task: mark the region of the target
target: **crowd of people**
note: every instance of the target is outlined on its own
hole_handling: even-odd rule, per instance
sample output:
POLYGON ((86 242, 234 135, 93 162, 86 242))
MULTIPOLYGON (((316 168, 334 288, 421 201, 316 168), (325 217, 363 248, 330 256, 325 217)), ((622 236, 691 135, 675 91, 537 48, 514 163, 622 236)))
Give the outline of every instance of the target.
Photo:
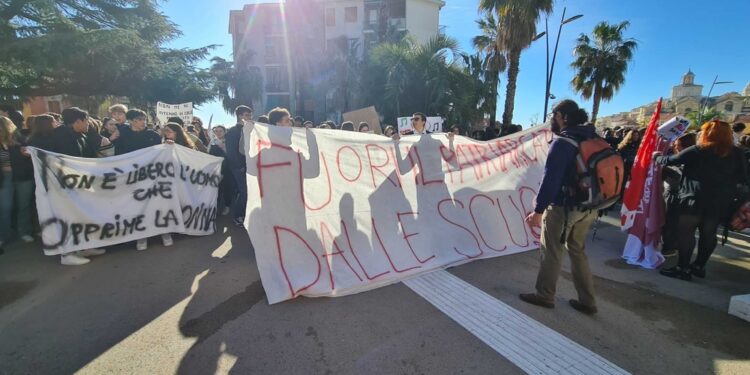
MULTIPOLYGON (((255 118, 251 106, 240 106, 235 109, 236 124, 229 128, 219 124, 207 129, 200 118, 195 115, 188 125, 179 117, 169 118, 165 124, 148 124, 147 112, 118 103, 108 108, 108 117, 98 118, 77 107, 66 108, 60 113, 49 113, 25 117, 15 108, 8 105, 0 106, 0 221, 0 254, 4 245, 16 239, 31 243, 39 234, 35 207, 34 169, 27 146, 76 157, 99 158, 121 155, 164 143, 174 144, 223 158, 222 171, 223 178, 219 188, 218 212, 224 215, 232 214, 235 226, 244 226, 245 208, 247 197, 245 174, 245 159, 242 149, 242 130, 245 123, 252 121, 278 126, 312 128, 314 123, 299 116, 293 117, 287 109, 277 108, 255 118)), ((346 121, 338 125, 332 121, 325 121, 316 128, 369 133, 374 132, 368 123, 346 121)), ((89 257, 106 253, 105 249, 88 249, 60 256, 63 265, 81 265, 89 262, 89 257)), ((403 133, 426 134, 427 117, 417 112, 412 118, 412 131, 403 133)), ((397 129, 390 125, 383 128, 383 136, 398 137, 397 129)), ((136 240, 136 249, 142 251, 148 248, 148 239, 136 240)), ((170 246, 174 243, 170 234, 161 235, 164 246, 170 246)), ((451 132, 460 134, 459 127, 454 127, 451 132)))
MULTIPOLYGON (((299 116, 293 117, 287 109, 277 108, 255 118, 251 106, 240 106, 235 109, 236 124, 231 127, 216 125, 208 129, 199 117, 194 117, 188 125, 179 117, 169 118, 166 124, 148 125, 148 116, 144 111, 117 104, 109 108, 108 117, 98 118, 76 107, 64 109, 61 114, 53 113, 25 117, 14 108, 6 105, 0 106, 0 220, 0 247, 14 239, 33 243, 38 231, 34 206, 34 172, 27 146, 78 157, 100 158, 124 154, 163 143, 169 143, 224 158, 217 208, 222 215, 231 215, 235 225, 244 226, 247 195, 245 158, 242 150, 243 126, 251 121, 286 127, 333 129, 370 133, 375 132, 368 123, 346 121, 339 124, 327 120, 317 126, 299 116)), ((706 263, 717 245, 717 234, 721 225, 727 228, 731 215, 746 198, 748 182, 747 166, 750 159, 750 136, 744 135, 745 125, 740 123, 731 126, 725 122, 713 120, 703 124, 699 132, 689 132, 676 140, 666 155, 657 155, 654 161, 664 167, 666 213, 662 236, 662 253, 668 258, 678 258, 661 269, 661 274, 685 280, 705 276, 706 263), (693 260, 696 230, 699 234, 697 257, 693 260)), ((574 274, 580 298, 574 303, 584 312, 596 311, 588 268, 583 250, 583 239, 595 216, 592 212, 566 213, 566 227, 550 226, 551 220, 543 229, 542 250, 545 255, 537 285, 537 293, 521 296, 525 301, 549 307, 554 291, 563 244, 575 263, 574 274), (560 230, 571 235, 561 244, 553 244, 544 238, 560 238, 560 230)), ((562 216, 560 200, 568 177, 565 171, 573 167, 566 161, 573 153, 568 147, 553 143, 535 212, 528 217, 530 225, 542 226, 542 215, 562 216)), ((574 134, 579 137, 594 135, 594 126, 589 123, 587 114, 572 101, 563 101, 556 106, 551 119, 553 130, 561 134, 574 134)), ((602 131, 601 136, 623 159, 626 179, 630 174, 645 129, 619 127, 602 131)), ((105 254, 104 249, 88 249, 61 256, 61 263, 67 265, 87 264, 91 256, 105 254)), ((494 126, 485 131, 481 138, 487 140, 521 131, 520 127, 494 126)), ((427 134, 427 118, 422 112, 411 116, 411 134, 427 134)), ((402 134, 393 126, 387 125, 381 129, 384 136, 398 140, 402 134)), ((136 241, 137 250, 147 250, 147 238, 136 241)), ((166 247, 173 244, 172 237, 166 233, 161 240, 166 247)), ((454 126, 449 129, 450 137, 461 134, 460 128, 454 126)))

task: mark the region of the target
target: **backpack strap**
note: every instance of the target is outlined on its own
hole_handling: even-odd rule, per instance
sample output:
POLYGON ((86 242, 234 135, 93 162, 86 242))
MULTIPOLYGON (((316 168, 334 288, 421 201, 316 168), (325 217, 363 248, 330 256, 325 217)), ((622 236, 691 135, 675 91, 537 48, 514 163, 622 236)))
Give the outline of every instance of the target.
MULTIPOLYGON (((563 140, 568 143, 572 145, 578 150, 580 146, 579 142, 567 136, 559 136, 559 138, 557 139, 563 140)), ((582 157, 579 153, 577 153, 575 161, 576 159, 577 166, 580 171, 586 171, 587 169, 582 157)))

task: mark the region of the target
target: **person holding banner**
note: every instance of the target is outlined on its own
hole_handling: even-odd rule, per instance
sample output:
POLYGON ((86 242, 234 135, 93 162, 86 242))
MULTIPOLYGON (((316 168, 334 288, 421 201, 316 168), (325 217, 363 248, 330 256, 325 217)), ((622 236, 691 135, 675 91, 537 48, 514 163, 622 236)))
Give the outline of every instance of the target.
POLYGON ((557 282, 561 267, 563 254, 567 249, 571 262, 571 271, 575 287, 579 298, 569 300, 570 305, 577 310, 587 314, 595 314, 597 310, 594 294, 593 279, 585 252, 585 238, 597 215, 597 210, 578 209, 565 192, 576 186, 576 159, 579 154, 578 148, 561 137, 566 137, 579 140, 588 139, 596 136, 594 125, 587 124, 588 114, 572 100, 564 100, 554 107, 550 119, 552 131, 559 135, 552 141, 546 161, 544 175, 536 200, 535 210, 525 219, 531 227, 541 227, 541 262, 536 283, 536 293, 520 294, 520 299, 528 303, 548 308, 553 308, 557 282))
MULTIPOLYGON (((63 125, 54 129, 52 133, 52 142, 50 151, 74 157, 95 158, 98 156, 98 152, 105 139, 100 136, 95 132, 90 131, 88 120, 88 113, 76 107, 64 109, 62 115, 62 119, 63 125)), ((82 265, 91 262, 87 257, 101 255, 107 252, 103 249, 88 249, 61 255, 61 265, 82 265)))
POLYGON ((683 172, 679 188, 679 214, 676 231, 680 234, 677 241, 678 255, 678 266, 660 270, 661 275, 688 281, 694 276, 705 278, 705 267, 717 244, 717 233, 719 224, 728 225, 727 221, 731 216, 732 201, 748 184, 747 165, 743 154, 734 144, 732 129, 728 123, 716 119, 703 124, 697 145, 688 148, 676 155, 668 156, 655 155, 655 163, 665 166, 684 165, 683 172), (693 251, 696 245, 695 232, 697 228, 699 234, 697 259, 691 263, 693 251))
POLYGON ((246 162, 243 139, 243 128, 245 123, 252 123, 252 118, 253 110, 247 106, 242 105, 235 108, 235 113, 237 121, 236 125, 227 131, 225 138, 225 147, 227 164, 235 181, 238 194, 233 204, 232 211, 234 224, 239 227, 244 226, 244 221, 247 199, 246 162))
POLYGON ((157 133, 152 130, 147 129, 147 116, 144 111, 137 109, 131 109, 126 114, 127 125, 118 125, 119 137, 114 141, 115 147, 115 155, 121 155, 141 149, 157 145, 162 143, 161 138, 157 133))

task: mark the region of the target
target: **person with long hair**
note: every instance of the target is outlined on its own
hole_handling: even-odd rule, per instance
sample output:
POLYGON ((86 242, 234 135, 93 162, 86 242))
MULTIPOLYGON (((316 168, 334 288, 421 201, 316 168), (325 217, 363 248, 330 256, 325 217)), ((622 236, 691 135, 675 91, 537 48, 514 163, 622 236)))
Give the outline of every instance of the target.
POLYGON ((46 115, 41 115, 35 116, 30 128, 30 134, 27 142, 29 146, 32 146, 41 149, 51 151, 53 147, 53 134, 56 127, 56 121, 53 116, 44 114, 46 115))
POLYGON ((173 143, 195 150, 196 147, 192 140, 187 136, 185 132, 181 126, 175 123, 167 123, 162 131, 165 143, 173 143))
POLYGON ((702 125, 697 145, 690 147, 675 155, 669 156, 656 156, 655 161, 659 164, 669 166, 683 165, 683 172, 680 182, 678 196, 679 216, 677 220, 677 231, 678 265, 659 271, 663 275, 684 280, 691 280, 692 276, 705 278, 705 266, 717 244, 717 232, 719 224, 726 224, 731 216, 731 205, 739 187, 747 185, 747 177, 746 162, 740 150, 734 146, 732 128, 727 122, 712 120, 702 125), (696 244, 695 234, 696 228, 699 233, 697 258, 691 263, 694 248, 696 244))
POLYGON ((587 314, 595 314, 597 310, 594 294, 593 279, 585 252, 586 235, 597 216, 597 211, 579 208, 566 192, 577 184, 576 159, 579 154, 578 147, 564 138, 579 142, 596 136, 595 127, 588 123, 588 114, 572 100, 563 100, 554 107, 549 121, 551 130, 559 136, 552 141, 546 161, 542 182, 535 200, 535 210, 527 216, 526 221, 531 227, 541 227, 541 247, 542 258, 536 282, 536 292, 518 296, 525 302, 548 308, 554 308, 554 299, 556 292, 556 285, 560 271, 565 249, 570 257, 573 282, 578 293, 578 299, 572 299, 568 302, 574 309, 587 314))

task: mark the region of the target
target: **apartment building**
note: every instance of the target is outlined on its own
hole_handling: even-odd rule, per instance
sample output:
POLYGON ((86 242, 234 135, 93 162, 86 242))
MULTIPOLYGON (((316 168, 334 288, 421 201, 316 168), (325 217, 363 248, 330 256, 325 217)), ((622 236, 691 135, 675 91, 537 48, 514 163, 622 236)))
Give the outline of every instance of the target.
POLYGON ((446 3, 442 0, 287 0, 281 3, 246 4, 241 10, 230 11, 229 32, 232 36, 235 63, 259 68, 264 80, 264 91, 261 102, 253 103, 260 113, 277 106, 289 108, 293 113, 318 122, 341 115, 332 112, 327 104, 331 93, 325 86, 331 67, 325 59, 338 52, 354 53, 361 57, 387 33, 395 38, 408 33, 422 44, 439 33, 439 11, 446 3))

